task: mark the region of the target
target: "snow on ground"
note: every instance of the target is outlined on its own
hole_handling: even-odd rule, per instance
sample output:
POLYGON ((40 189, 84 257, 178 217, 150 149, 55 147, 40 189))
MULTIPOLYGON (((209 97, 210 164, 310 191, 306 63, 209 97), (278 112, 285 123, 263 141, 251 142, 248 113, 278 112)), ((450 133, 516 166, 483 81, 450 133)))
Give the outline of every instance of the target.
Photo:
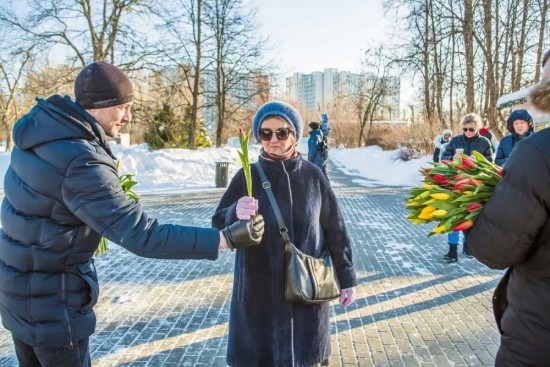
MULTIPOLYGON (((229 177, 233 176, 240 167, 240 163, 237 152, 239 148, 238 141, 235 137, 225 147, 200 149, 194 151, 186 149, 168 149, 149 152, 145 144, 128 147, 112 144, 114 154, 121 160, 121 173, 134 173, 138 182, 134 190, 139 193, 150 192, 175 192, 204 189, 215 187, 215 172, 216 162, 229 162, 229 177)), ((364 148, 343 149, 331 148, 329 152, 329 159, 347 173, 357 177, 356 182, 367 186, 378 185, 401 186, 409 187, 418 184, 421 179, 419 168, 428 166, 429 156, 407 162, 396 160, 397 151, 384 151, 376 145, 364 148)), ((0 152, 0 175, 3 177, 9 164, 10 154, 6 152, 0 152)), ((260 145, 251 145, 250 150, 250 160, 255 162, 260 150, 260 145)), ((299 144, 299 149, 307 160, 307 138, 302 138, 299 144)), ((0 183, 0 189, 3 189, 3 179, 0 183)))

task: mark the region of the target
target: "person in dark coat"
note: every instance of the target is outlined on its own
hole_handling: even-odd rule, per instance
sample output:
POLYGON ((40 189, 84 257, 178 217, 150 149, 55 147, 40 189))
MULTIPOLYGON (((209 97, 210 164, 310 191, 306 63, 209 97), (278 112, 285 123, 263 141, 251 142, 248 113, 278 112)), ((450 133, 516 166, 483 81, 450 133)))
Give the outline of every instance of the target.
POLYGON ((311 129, 309 136, 308 143, 308 161, 312 163, 321 169, 327 177, 326 168, 325 149, 327 149, 321 128, 320 123, 316 122, 312 122, 308 125, 311 129))
POLYGON ((507 120, 507 128, 510 134, 502 138, 498 147, 495 159, 495 163, 500 166, 503 166, 518 142, 534 133, 533 119, 527 110, 523 109, 513 110, 507 120))
MULTIPOLYGON (((493 308, 498 328, 501 333, 501 344, 496 356, 495 366, 500 367, 531 366, 541 367, 549 365, 550 361, 550 275, 550 216, 548 210, 550 206, 550 144, 550 128, 546 128, 519 142, 503 168, 503 179, 496 187, 490 199, 469 231, 469 244, 472 254, 481 262, 493 269, 508 269, 495 290, 493 301, 493 308)), ((543 81, 531 91, 530 100, 538 111, 550 113, 550 67, 544 69, 543 81)), ((550 49, 546 54, 546 61, 550 55, 550 49)))
MULTIPOLYGON (((233 288, 230 311, 227 362, 229 366, 316 366, 327 361, 330 355, 330 304, 326 303, 314 306, 307 306, 290 303, 285 300, 285 258, 284 243, 271 205, 256 169, 252 167, 253 198, 248 196, 243 171, 239 169, 221 199, 212 220, 213 226, 221 228, 241 219, 247 219, 256 213, 263 215, 265 222, 265 231, 261 244, 256 249, 236 250, 233 288)), ((347 308, 355 299, 356 274, 353 266, 351 244, 338 203, 327 179, 319 169, 302 157, 295 148, 302 133, 302 119, 295 109, 283 102, 271 101, 261 106, 254 116, 252 130, 255 138, 261 142, 262 149, 259 161, 270 183, 279 206, 291 240, 302 252, 319 258, 325 245, 330 252, 341 288, 340 304, 347 308)))
MULTIPOLYGON (((482 123, 481 118, 476 113, 471 113, 464 116, 462 120, 462 126, 463 134, 454 136, 446 146, 441 159, 444 160, 451 160, 458 157, 462 154, 471 155, 474 150, 478 152, 491 162, 493 152, 491 142, 486 138, 479 134, 479 129, 482 123)), ((459 235, 449 236, 449 252, 442 257, 447 262, 452 263, 458 261, 457 248, 458 247, 459 235)), ((463 232, 463 254, 467 257, 471 257, 468 247, 466 234, 463 232)))
POLYGON ((53 95, 46 100, 38 99, 33 109, 15 124, 13 132, 14 147, 4 183, 5 196, 1 208, 0 253, 0 313, 4 327, 11 332, 20 366, 66 367, 91 366, 88 341, 96 326, 96 318, 93 309, 99 297, 98 279, 92 256, 103 236, 140 256, 165 259, 217 259, 219 248, 257 245, 261 239, 263 221, 245 221, 224 230, 190 227, 159 223, 145 214, 140 203, 129 199, 119 184, 116 162, 105 136, 114 137, 122 126, 130 121, 133 92, 132 83, 121 70, 110 64, 97 62, 84 67, 75 80, 75 102, 67 96, 53 95))

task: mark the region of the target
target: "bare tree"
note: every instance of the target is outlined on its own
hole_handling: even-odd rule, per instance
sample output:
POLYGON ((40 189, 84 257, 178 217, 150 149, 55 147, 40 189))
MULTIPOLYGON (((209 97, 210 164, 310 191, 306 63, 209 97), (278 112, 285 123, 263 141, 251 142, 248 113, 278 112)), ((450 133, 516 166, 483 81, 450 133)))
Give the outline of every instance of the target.
MULTIPOLYGON (((540 19, 536 55, 536 59, 535 64, 541 66, 542 56, 545 51, 543 48, 545 39, 546 29, 548 26, 547 21, 547 17, 549 6, 550 0, 536 0, 537 9, 540 15, 540 19)), ((539 67, 536 67, 534 81, 537 82, 540 80, 540 76, 541 70, 539 67)))
POLYGON ((13 145, 11 134, 14 123, 20 118, 20 96, 23 82, 26 74, 32 65, 34 58, 34 53, 35 45, 28 46, 17 49, 13 49, 8 53, 6 59, 0 55, 0 123, 6 139, 6 151, 12 150, 13 145))
POLYGON ((209 36, 204 34, 203 27, 203 0, 178 0, 169 4, 160 15, 162 23, 158 29, 163 32, 163 42, 157 48, 158 59, 157 64, 153 67, 157 76, 164 78, 166 86, 174 93, 167 94, 178 97, 166 102, 171 104, 176 109, 180 108, 185 112, 181 114, 182 126, 188 121, 188 149, 196 149, 196 131, 198 124, 199 111, 204 107, 203 94, 201 82, 203 78, 203 60, 204 44, 209 42, 209 36), (178 72, 174 73, 168 71, 175 68, 178 72))
POLYGON ((60 45, 71 52, 70 58, 84 67, 90 60, 97 61, 107 61, 114 64, 116 60, 115 51, 121 52, 121 61, 128 62, 135 62, 134 55, 137 60, 142 55, 136 55, 138 49, 146 43, 147 37, 138 37, 143 34, 135 27, 136 23, 147 24, 144 20, 130 19, 129 14, 148 11, 156 0, 151 0, 146 3, 139 0, 51 0, 38 2, 30 0, 18 1, 18 8, 27 10, 22 13, 13 9, 14 0, 6 0, 0 7, 0 26, 22 31, 27 40, 31 39, 33 44, 38 41, 51 46, 60 45))
POLYGON ((359 123, 359 128, 357 140, 357 145, 362 146, 369 140, 372 129, 372 125, 375 118, 375 114, 383 108, 383 101, 385 97, 391 94, 392 83, 388 74, 389 68, 388 61, 384 53, 383 45, 373 49, 368 49, 365 53, 363 64, 364 68, 363 76, 352 98, 359 123))
POLYGON ((227 123, 243 109, 255 109, 257 103, 255 99, 265 94, 269 84, 268 74, 269 68, 269 62, 261 63, 261 57, 267 46, 267 40, 257 38, 257 26, 254 22, 257 11, 253 8, 246 11, 242 0, 209 0, 204 2, 205 24, 213 34, 214 52, 212 56, 207 56, 212 63, 213 70, 204 79, 214 79, 214 90, 205 91, 209 96, 213 96, 216 114, 216 130, 215 143, 217 147, 221 146, 224 129, 227 123))

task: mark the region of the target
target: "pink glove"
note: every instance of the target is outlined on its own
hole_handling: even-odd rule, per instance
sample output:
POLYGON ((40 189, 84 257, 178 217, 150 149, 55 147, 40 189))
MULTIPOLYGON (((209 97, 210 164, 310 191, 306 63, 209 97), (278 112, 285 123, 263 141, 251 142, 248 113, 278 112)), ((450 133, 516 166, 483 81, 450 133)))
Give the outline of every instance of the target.
POLYGON ((257 200, 252 197, 245 196, 239 199, 237 203, 236 210, 236 214, 238 219, 243 220, 250 220, 251 216, 255 215, 258 208, 258 204, 257 200))
POLYGON ((345 309, 355 301, 355 289, 353 286, 352 288, 342 289, 340 295, 339 302, 345 309))

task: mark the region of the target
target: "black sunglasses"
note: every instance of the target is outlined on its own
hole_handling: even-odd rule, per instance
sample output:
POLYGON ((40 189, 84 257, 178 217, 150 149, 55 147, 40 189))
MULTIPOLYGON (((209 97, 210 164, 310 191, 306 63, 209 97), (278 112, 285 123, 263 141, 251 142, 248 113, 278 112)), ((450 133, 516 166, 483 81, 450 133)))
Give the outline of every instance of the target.
POLYGON ((263 128, 259 130, 259 135, 262 141, 270 141, 272 138, 274 132, 276 137, 279 140, 287 140, 289 136, 294 131, 290 128, 280 128, 275 131, 275 132, 270 129, 263 128))
POLYGON ((474 132, 477 130, 474 128, 463 128, 463 130, 462 128, 463 132, 468 132, 466 131, 474 132))

